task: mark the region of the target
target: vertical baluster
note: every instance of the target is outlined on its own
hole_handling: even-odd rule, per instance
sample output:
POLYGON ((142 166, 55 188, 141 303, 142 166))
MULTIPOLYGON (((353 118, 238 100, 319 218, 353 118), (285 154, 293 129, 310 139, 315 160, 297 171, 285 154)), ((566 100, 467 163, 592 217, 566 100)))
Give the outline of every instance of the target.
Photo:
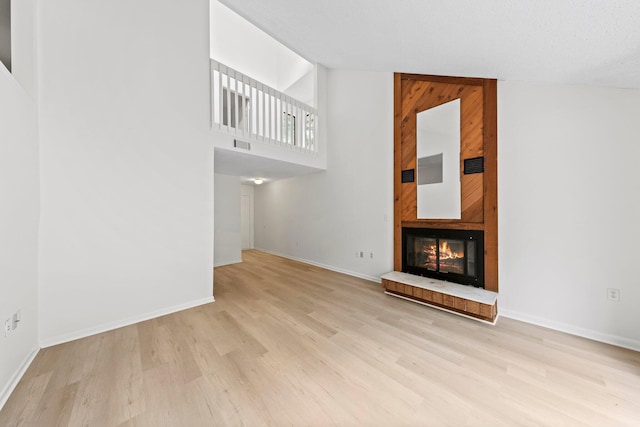
POLYGON ((226 75, 226 96, 227 100, 226 105, 226 117, 227 119, 226 124, 227 128, 227 132, 231 132, 231 107, 230 109, 231 103, 231 82, 230 71, 227 67, 225 77, 226 75))
POLYGON ((270 88, 270 99, 271 103, 270 118, 272 130, 272 139, 274 142, 278 142, 277 137, 277 126, 276 121, 277 113, 277 101, 275 96, 272 90, 270 88))
POLYGON ((277 126, 276 122, 277 112, 277 101, 275 96, 272 90, 270 88, 270 96, 272 107, 270 121, 271 119, 272 131, 272 140, 275 142, 279 142, 277 139, 277 126))
POLYGON ((286 101, 285 97, 281 96, 282 113, 280 116, 282 129, 281 132, 283 141, 287 147, 291 145, 289 140, 290 136, 289 128, 288 123, 289 125, 288 119, 289 105, 286 101))
POLYGON ((277 101, 277 120, 278 138, 281 143, 284 141, 283 134, 282 136, 283 131, 282 127, 282 120, 283 104, 281 95, 278 92, 277 101))
POLYGON ((220 88, 218 83, 220 74, 218 65, 215 63, 215 69, 212 73, 211 79, 212 93, 211 101, 212 123, 212 128, 215 123, 219 126, 219 116, 217 108, 219 104, 220 88))
POLYGON ((237 86, 236 95, 236 106, 238 113, 236 116, 236 126, 238 131, 244 136, 244 125, 245 121, 244 108, 244 90, 243 75, 238 73, 236 79, 236 88, 237 86))
POLYGON ((264 88, 265 104, 265 119, 266 127, 265 134, 269 143, 271 140, 271 100, 270 98, 269 87, 264 88))
POLYGON ((265 119, 265 95, 264 88, 262 84, 260 84, 260 110, 259 121, 261 121, 261 125, 263 141, 266 134, 265 119))
POLYGON ((250 101, 249 105, 250 115, 250 136, 257 136, 258 132, 257 131, 257 117, 256 119, 257 107, 256 105, 257 101, 257 91, 255 88, 253 80, 250 79, 250 84, 249 88, 250 94, 250 101))
POLYGON ((274 127, 273 132, 273 136, 274 142, 280 143, 278 142, 280 142, 278 138, 278 126, 277 122, 278 112, 278 102, 275 92, 274 94, 272 90, 273 104, 274 108, 272 114, 273 125, 274 127))
POLYGON ((303 116, 304 118, 303 127, 301 130, 302 137, 304 142, 304 146, 307 151, 308 151, 309 147, 308 139, 308 135, 306 130, 308 125, 307 121, 308 119, 308 111, 305 109, 303 109, 303 116))
POLYGON ((209 121, 210 121, 209 125, 212 129, 215 122, 215 114, 214 99, 216 99, 216 87, 214 83, 215 78, 216 74, 215 69, 215 65, 212 60, 209 60, 209 103, 210 113, 209 121))
POLYGON ((262 122, 261 125, 263 141, 266 135, 265 118, 265 95, 264 88, 262 84, 260 84, 260 101, 259 99, 260 105, 260 113, 262 113, 258 116, 258 120, 262 122))
POLYGON ((250 84, 250 79, 247 78, 247 83, 244 84, 244 88, 247 93, 247 101, 245 106, 247 115, 247 124, 246 128, 249 136, 251 136, 253 127, 252 124, 252 88, 250 84))
POLYGON ((218 110, 220 117, 218 117, 220 125, 221 128, 222 126, 222 113, 223 115, 222 109, 224 106, 223 100, 224 92, 222 80, 222 67, 218 67, 218 96, 217 101, 218 99, 219 106, 218 110))
POLYGON ((247 132, 248 128, 248 114, 246 102, 246 88, 245 77, 243 74, 242 77, 240 87, 242 92, 240 96, 242 101, 241 106, 242 126, 241 127, 243 135, 247 132))
POLYGON ((235 101, 234 106, 235 104, 235 124, 236 134, 240 132, 237 131, 241 130, 240 121, 241 107, 239 104, 240 92, 241 88, 239 84, 239 78, 238 80, 239 75, 235 74, 235 94, 234 92, 235 101))
POLYGON ((247 98, 250 98, 250 90, 248 90, 248 85, 246 82, 247 77, 243 75, 242 84, 243 95, 242 96, 243 121, 243 135, 246 131, 250 136, 250 109, 247 103, 247 98))
POLYGON ((278 104, 278 100, 276 95, 274 91, 273 96, 274 109, 273 111, 274 131, 274 141, 279 143, 280 141, 278 137, 278 122, 277 124, 278 112, 279 108, 278 104))
POLYGON ((264 141, 269 139, 268 120, 267 122, 268 114, 268 103, 267 105, 268 95, 266 89, 263 84, 261 85, 262 91, 262 110, 263 132, 263 141, 264 141))
POLYGON ((295 138, 296 144, 299 148, 303 148, 304 146, 302 138, 301 130, 303 124, 304 112, 300 105, 296 104, 296 117, 295 132, 296 136, 295 138))
POLYGON ((291 123, 293 112, 294 114, 293 106, 287 98, 286 105, 286 114, 284 114, 284 121, 286 125, 287 139, 287 143, 289 147, 293 147, 293 138, 292 131, 293 129, 291 123))
MULTIPOLYGON (((229 86, 227 90, 228 104, 229 113, 228 118, 229 132, 235 132, 235 122, 232 121, 232 113, 235 114, 235 101, 233 98, 235 95, 234 89, 235 85, 234 72, 229 68, 229 86)), ((233 120, 237 119, 233 116, 233 120)))
POLYGON ((295 105, 292 100, 289 99, 289 104, 288 108, 290 112, 287 116, 289 131, 288 129, 290 143, 289 144, 291 148, 294 148, 296 144, 294 132, 295 126, 294 122, 296 113, 295 109, 295 105))
POLYGON ((285 120, 287 127, 287 142, 290 148, 294 146, 293 133, 293 126, 292 122, 294 113, 295 113, 293 104, 289 101, 287 101, 287 113, 283 116, 285 116, 285 120))
POLYGON ((250 114, 251 118, 250 123, 250 136, 258 136, 257 115, 257 97, 258 99, 257 90, 251 80, 250 93, 250 114))
POLYGON ((318 150, 318 135, 319 117, 318 115, 314 113, 313 117, 313 121, 312 128, 313 131, 312 136, 313 134, 312 140, 314 151, 317 152, 318 150))
POLYGON ((269 120, 270 118, 270 106, 268 88, 263 86, 263 94, 264 112, 263 110, 264 115, 263 119, 264 123, 264 135, 268 142, 270 139, 270 135, 271 129, 269 120))

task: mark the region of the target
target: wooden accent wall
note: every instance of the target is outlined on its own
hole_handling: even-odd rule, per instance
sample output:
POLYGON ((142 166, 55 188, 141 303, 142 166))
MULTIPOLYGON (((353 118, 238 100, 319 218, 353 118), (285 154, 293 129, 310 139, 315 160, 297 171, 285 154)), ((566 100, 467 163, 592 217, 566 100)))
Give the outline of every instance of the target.
POLYGON ((497 81, 491 79, 448 77, 395 73, 394 81, 394 270, 402 271, 402 227, 444 228, 451 229, 484 230, 485 289, 498 292, 497 201, 497 81), (451 101, 460 98, 461 142, 460 174, 461 180, 461 220, 428 219, 417 219, 417 182, 401 184, 401 170, 417 169, 416 138, 416 127, 417 113, 451 101), (467 175, 462 172, 464 159, 484 156, 484 173, 467 175))

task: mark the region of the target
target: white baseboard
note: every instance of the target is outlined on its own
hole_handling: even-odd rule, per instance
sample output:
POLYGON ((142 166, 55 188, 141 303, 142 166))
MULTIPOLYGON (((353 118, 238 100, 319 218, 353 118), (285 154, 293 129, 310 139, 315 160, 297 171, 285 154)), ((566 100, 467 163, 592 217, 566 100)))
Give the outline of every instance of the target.
POLYGON ((242 261, 242 259, 235 259, 237 260, 225 261, 217 263, 214 264, 214 268, 232 264, 241 263, 242 261))
POLYGON ((182 304, 131 317, 117 321, 107 323, 93 327, 80 330, 44 339, 40 342, 41 347, 44 348, 71 341, 100 333, 148 320, 194 307, 205 304, 210 303, 215 301, 213 296, 197 300, 182 304))
POLYGON ((367 280, 378 283, 381 283, 381 278, 379 277, 371 276, 351 271, 328 265, 309 260, 288 255, 265 249, 260 248, 256 248, 256 250, 272 254, 278 256, 296 261, 315 266, 323 268, 328 270, 337 272, 367 280))
POLYGON ((38 353, 40 348, 36 346, 31 351, 19 368, 14 374, 8 384, 4 388, 0 394, 0 411, 2 409, 26 371, 31 364, 38 353))
MULTIPOLYGON (((578 327, 571 325, 521 313, 503 309, 498 306, 498 316, 495 321, 500 317, 510 318, 543 327, 609 344, 637 351, 640 351, 640 341, 614 335, 601 333, 596 331, 578 327)), ((378 277, 369 276, 316 262, 260 248, 255 249, 278 256, 312 265, 378 283, 382 280, 378 277)))
POLYGON ((640 341, 635 340, 610 334, 603 333, 580 327, 535 316, 499 308, 500 316, 532 324, 554 330, 613 345, 637 351, 640 351, 640 341))

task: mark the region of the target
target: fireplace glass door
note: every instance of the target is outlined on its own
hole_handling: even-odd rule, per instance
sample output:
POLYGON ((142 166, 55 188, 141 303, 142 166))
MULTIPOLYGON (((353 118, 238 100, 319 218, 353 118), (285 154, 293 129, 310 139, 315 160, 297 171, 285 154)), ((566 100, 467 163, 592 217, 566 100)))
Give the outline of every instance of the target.
POLYGON ((483 269, 480 263, 483 236, 481 231, 442 230, 420 229, 403 229, 404 248, 403 271, 415 274, 476 286, 483 287, 483 281, 481 275, 483 269))

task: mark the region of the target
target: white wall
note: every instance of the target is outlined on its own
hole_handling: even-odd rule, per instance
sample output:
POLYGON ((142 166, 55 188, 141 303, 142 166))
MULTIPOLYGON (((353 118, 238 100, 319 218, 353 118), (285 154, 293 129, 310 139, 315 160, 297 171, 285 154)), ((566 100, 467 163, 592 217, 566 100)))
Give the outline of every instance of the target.
POLYGON ((241 262, 242 260, 241 255, 240 200, 241 192, 240 177, 219 174, 215 174, 214 183, 214 195, 215 203, 214 216, 215 220, 214 255, 214 267, 241 262))
POLYGON ((146 0, 135 1, 59 0, 39 2, 39 97, 42 193, 40 240, 40 343, 45 346, 207 301, 212 299, 213 229, 213 148, 208 139, 209 117, 208 0, 182 2, 146 0))
POLYGON ((5 338, 3 328, 0 332, 0 409, 20 375, 22 367, 38 348, 38 246, 39 190, 37 116, 35 106, 32 101, 4 66, 0 63, 0 325, 4 328, 4 322, 20 309, 22 313, 22 322, 5 338))
POLYGON ((285 94, 304 103, 315 107, 317 106, 315 96, 316 73, 315 69, 312 69, 293 83, 287 88, 283 90, 285 94))
POLYGON ((638 121, 640 114, 640 91, 578 86, 550 86, 500 81, 498 88, 500 312, 504 315, 603 340, 640 349, 640 315, 637 306, 640 296, 638 273, 638 242, 640 238, 640 181, 637 167, 640 156, 638 121), (620 289, 621 302, 607 301, 608 287, 620 289))
POLYGON ((13 53, 12 62, 12 73, 17 80, 31 97, 35 99, 37 93, 36 84, 36 36, 36 0, 12 0, 12 49, 13 53))
POLYGON ((321 117, 325 117, 328 171, 274 182, 255 187, 255 247, 373 279, 393 269, 393 184, 392 180, 393 158, 393 81, 391 73, 382 73, 330 70, 326 80, 326 108, 321 117), (365 258, 355 258, 358 251, 364 251, 365 258), (370 259, 370 252, 374 252, 374 258, 370 259))
MULTIPOLYGON (((216 0, 211 0, 210 20, 211 24, 211 37, 210 54, 212 58, 282 92, 291 86, 313 69, 313 65, 216 0)), ((299 96, 306 97, 307 93, 299 96)))
MULTIPOLYGON (((498 89, 500 311, 501 315, 640 350, 640 317, 634 303, 640 299, 640 288, 635 270, 637 241, 640 237, 640 186, 635 167, 640 154, 637 133, 637 119, 640 115, 640 91, 578 86, 549 86, 500 81, 498 89), (607 301, 607 287, 620 288, 621 302, 607 301)), ((328 82, 328 172, 275 182, 256 188, 256 247, 371 278, 392 269, 392 80, 389 74, 330 71, 328 82), (354 258, 357 250, 369 251, 370 246, 376 251, 374 260, 354 258), (388 214, 388 222, 381 221, 384 214, 388 214)))

